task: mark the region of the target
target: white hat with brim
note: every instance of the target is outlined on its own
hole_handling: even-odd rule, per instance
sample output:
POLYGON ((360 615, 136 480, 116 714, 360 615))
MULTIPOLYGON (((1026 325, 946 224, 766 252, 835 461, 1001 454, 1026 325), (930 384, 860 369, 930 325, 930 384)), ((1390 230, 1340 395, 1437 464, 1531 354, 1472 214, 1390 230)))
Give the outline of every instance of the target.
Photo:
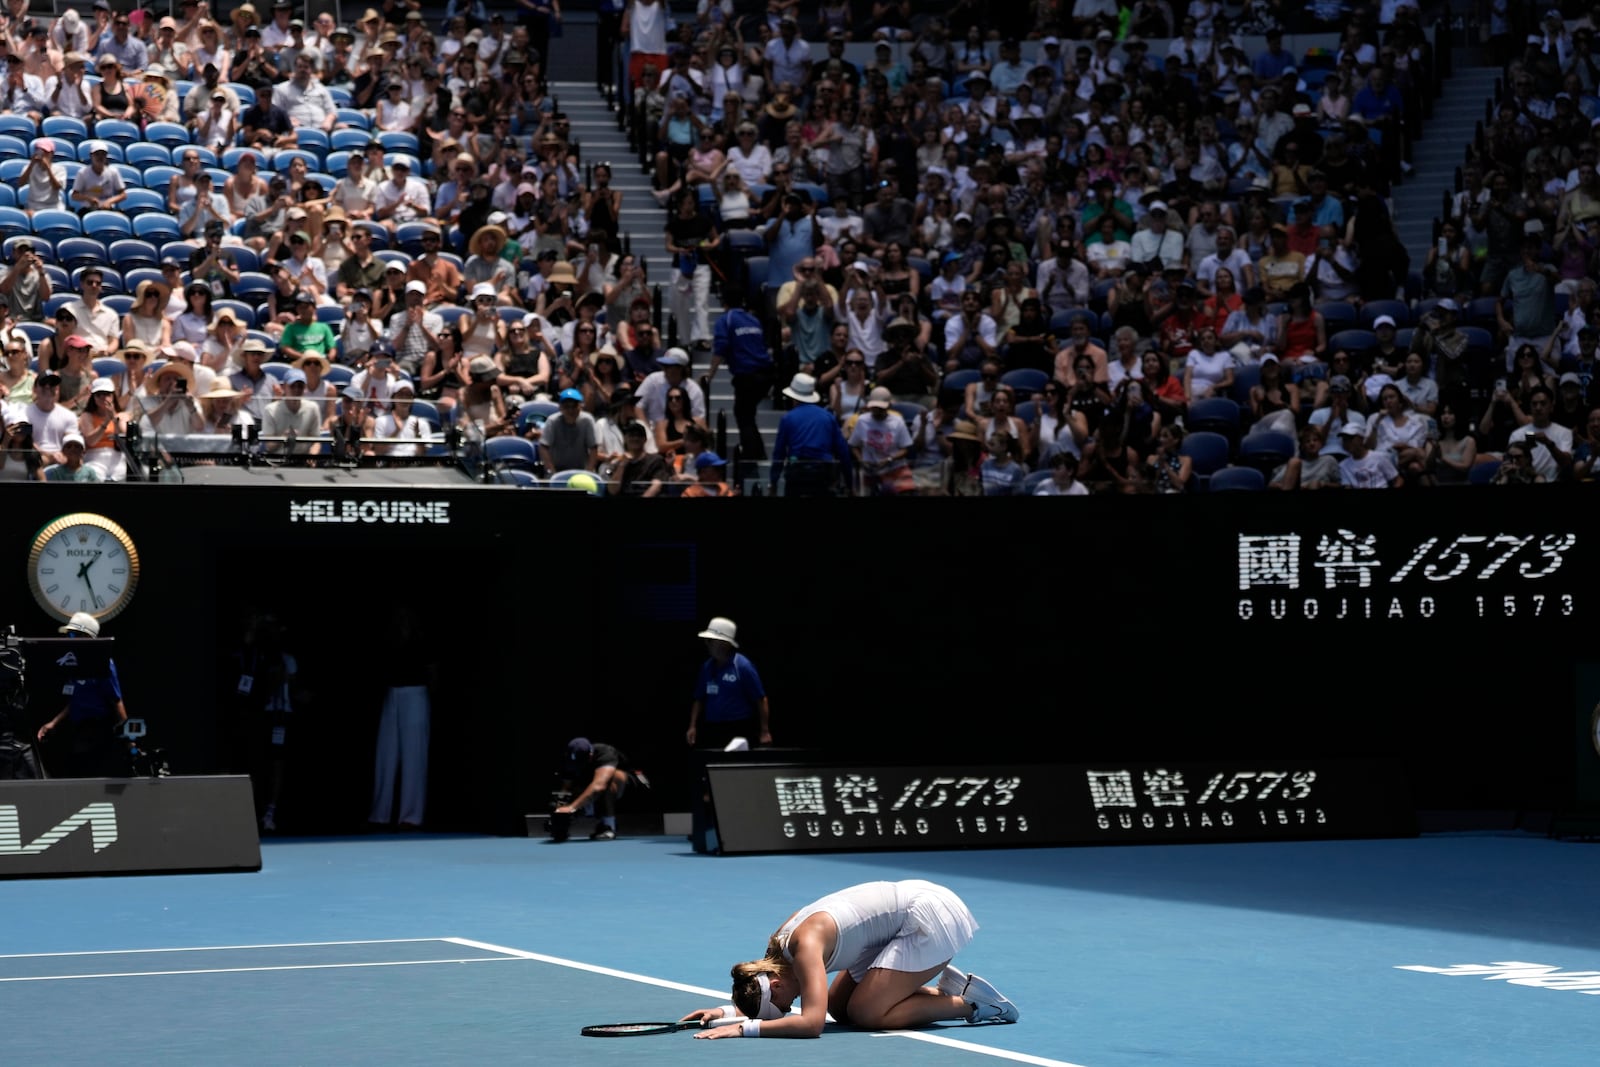
POLYGON ((68 622, 57 630, 61 633, 78 633, 91 638, 97 638, 100 630, 99 621, 92 615, 85 612, 79 612, 73 614, 68 622))
POLYGON ((790 385, 782 390, 783 394, 798 402, 809 404, 819 403, 821 398, 816 389, 816 381, 814 377, 800 372, 794 376, 790 385))
POLYGON ((739 647, 736 639, 737 625, 730 619, 722 617, 712 618, 706 629, 700 632, 698 636, 703 639, 725 642, 735 649, 739 647))

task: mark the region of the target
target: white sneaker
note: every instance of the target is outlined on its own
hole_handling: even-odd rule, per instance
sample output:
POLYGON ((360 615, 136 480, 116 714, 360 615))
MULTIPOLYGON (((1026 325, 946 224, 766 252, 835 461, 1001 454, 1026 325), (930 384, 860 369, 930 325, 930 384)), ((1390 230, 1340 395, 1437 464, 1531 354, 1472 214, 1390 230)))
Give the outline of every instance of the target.
POLYGON ((945 995, 960 996, 964 994, 968 980, 968 975, 951 964, 947 964, 939 977, 936 986, 938 992, 945 995))
POLYGON ((969 975, 962 997, 973 1007, 968 1017, 968 1023, 993 1022, 1011 1023, 1019 1020, 1020 1011, 990 983, 975 975, 969 975))

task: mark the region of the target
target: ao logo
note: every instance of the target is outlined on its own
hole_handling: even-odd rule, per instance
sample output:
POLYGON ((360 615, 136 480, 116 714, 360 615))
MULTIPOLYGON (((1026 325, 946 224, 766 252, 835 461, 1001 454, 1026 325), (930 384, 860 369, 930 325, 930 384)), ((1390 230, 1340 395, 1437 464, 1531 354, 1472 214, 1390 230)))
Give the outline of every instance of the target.
POLYGON ((24 845, 21 833, 17 805, 0 805, 0 856, 29 856, 41 854, 61 841, 78 828, 87 825, 90 829, 94 853, 99 853, 117 841, 119 832, 114 805, 109 802, 95 802, 86 805, 31 842, 24 845))

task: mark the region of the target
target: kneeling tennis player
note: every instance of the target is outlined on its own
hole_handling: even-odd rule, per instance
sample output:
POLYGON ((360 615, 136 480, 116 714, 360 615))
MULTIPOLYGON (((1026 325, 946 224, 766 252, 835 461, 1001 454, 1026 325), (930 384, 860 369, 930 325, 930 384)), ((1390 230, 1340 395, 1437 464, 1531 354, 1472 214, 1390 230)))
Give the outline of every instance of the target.
POLYGON ((1019 1010, 984 979, 961 972, 949 962, 970 940, 979 926, 963 901, 949 889, 925 880, 865 882, 833 893, 795 912, 770 939, 764 958, 732 966, 733 1005, 692 1011, 684 1021, 745 1016, 739 1025, 715 1026, 694 1035, 698 1038, 820 1036, 828 1013, 836 1020, 871 1029, 910 1029, 937 1021, 1016 1022, 1019 1010), (788 1014, 798 998, 802 1012, 788 1014), (838 971, 830 986, 827 975, 838 971))

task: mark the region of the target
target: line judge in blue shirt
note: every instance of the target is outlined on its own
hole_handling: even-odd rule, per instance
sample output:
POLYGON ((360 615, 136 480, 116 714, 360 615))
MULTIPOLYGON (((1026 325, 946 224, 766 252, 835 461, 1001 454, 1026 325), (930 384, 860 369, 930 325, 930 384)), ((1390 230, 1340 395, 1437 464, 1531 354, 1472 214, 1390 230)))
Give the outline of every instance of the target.
POLYGON ((781 392, 796 404, 783 418, 779 424, 770 477, 775 491, 780 475, 785 475, 785 496, 811 497, 832 495, 842 474, 849 485, 851 454, 834 414, 822 404, 813 376, 801 373, 794 376, 790 385, 781 392))
POLYGON ((734 738, 741 737, 758 744, 771 744, 769 703, 758 672, 749 659, 738 652, 736 623, 727 618, 717 616, 699 636, 705 643, 709 656, 701 668, 695 690, 686 740, 691 746, 725 748, 734 738))

